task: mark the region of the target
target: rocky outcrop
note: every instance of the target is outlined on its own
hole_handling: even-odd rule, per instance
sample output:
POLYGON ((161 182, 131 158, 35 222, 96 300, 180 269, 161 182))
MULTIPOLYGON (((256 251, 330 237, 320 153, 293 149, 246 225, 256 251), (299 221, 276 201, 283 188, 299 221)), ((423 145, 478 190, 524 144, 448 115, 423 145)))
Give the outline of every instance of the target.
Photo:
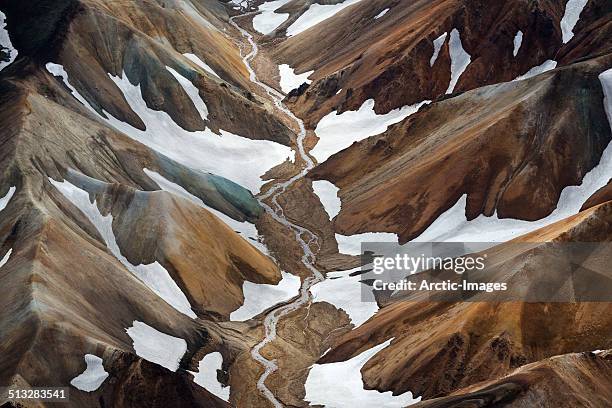
POLYGON ((98 113, 104 116, 108 114, 139 129, 144 129, 145 125, 127 103, 126 97, 110 78, 127 76, 133 85, 139 85, 148 108, 166 111, 176 123, 188 130, 202 130, 206 126, 216 131, 221 129, 255 139, 268 139, 288 144, 292 132, 270 113, 271 108, 252 94, 250 83, 237 46, 224 31, 229 29, 227 12, 221 6, 207 8, 190 1, 170 2, 144 2, 130 3, 77 0, 66 2, 64 7, 56 7, 54 2, 40 1, 36 8, 22 9, 10 2, 6 6, 8 21, 33 21, 44 20, 44 24, 35 24, 37 31, 16 29, 12 32, 15 44, 26 51, 19 54, 21 59, 32 60, 39 66, 50 61, 63 65, 76 89, 98 113), (209 110, 209 118, 204 120, 180 84, 166 67, 174 69, 197 87, 209 110), (207 63, 220 78, 186 58, 185 53, 194 54, 207 63), (39 12, 46 9, 54 10, 42 18, 39 12), (252 123, 260 123, 254 133, 252 123))
MULTIPOLYGON (((548 302, 530 303, 518 301, 500 302, 494 300, 478 301, 478 297, 466 302, 434 302, 415 294, 392 297, 378 313, 362 326, 340 338, 333 349, 321 359, 322 363, 345 360, 390 338, 394 338, 390 346, 382 350, 366 363, 362 371, 366 388, 393 392, 397 395, 411 391, 425 400, 449 394, 464 394, 461 388, 482 389, 474 384, 483 381, 498 384, 497 380, 518 370, 530 370, 526 365, 556 355, 610 348, 609 328, 612 323, 609 316, 610 302, 548 302)), ((567 280, 565 268, 555 264, 553 248, 544 242, 609 242, 612 237, 612 203, 608 202, 567 219, 487 251, 493 257, 488 261, 497 266, 491 273, 504 272, 490 277, 491 281, 504 282, 515 288, 540 284, 554 285, 567 280), (518 243, 532 243, 523 247, 518 243)), ((610 261, 610 250, 603 249, 598 260, 601 270, 606 270, 610 261)), ((515 393, 523 393, 532 386, 538 387, 539 380, 527 383, 515 393)), ((503 387, 495 393, 510 391, 503 387)), ((513 392, 509 397, 518 398, 513 392)))
POLYGON ((378 113, 385 113, 396 108, 442 97, 448 90, 451 77, 451 64, 449 42, 451 31, 457 28, 462 47, 472 58, 454 89, 455 94, 482 86, 511 80, 548 60, 555 60, 561 56, 560 64, 569 64, 589 56, 594 57, 609 52, 609 42, 604 39, 610 23, 604 16, 605 1, 590 1, 575 30, 576 36, 570 43, 563 45, 560 23, 564 13, 564 2, 537 1, 528 3, 522 0, 502 2, 449 0, 404 2, 395 0, 361 1, 318 25, 316 30, 311 30, 286 40, 274 50, 276 61, 290 65, 300 72, 315 70, 312 83, 305 95, 290 99, 293 108, 314 128, 321 117, 332 111, 357 110, 365 100, 373 98, 377 101, 375 108, 378 113), (433 64, 434 40, 444 34, 448 34, 433 64), (522 34, 522 44, 514 56, 514 38, 520 30, 522 34), (375 15, 387 8, 391 9, 382 19, 374 20, 375 15))
POLYGON ((555 209, 564 186, 579 184, 586 173, 598 164, 602 153, 611 140, 611 132, 604 106, 604 96, 598 75, 612 64, 611 57, 607 56, 560 68, 527 80, 489 86, 433 103, 382 134, 362 141, 335 155, 312 171, 310 177, 329 180, 341 189, 342 211, 335 220, 336 231, 348 235, 370 231, 396 232, 403 243, 418 236, 442 213, 452 207, 463 194, 467 194, 466 216, 469 221, 480 215, 535 220, 545 217, 555 209))
POLYGON ((595 407, 606 406, 612 398, 610 391, 612 383, 612 365, 609 351, 600 353, 587 352, 557 356, 524 366, 498 380, 484 382, 458 391, 449 396, 421 402, 411 406, 421 408, 441 408, 465 406, 476 407, 531 407, 535 405, 546 406, 582 406, 595 407))

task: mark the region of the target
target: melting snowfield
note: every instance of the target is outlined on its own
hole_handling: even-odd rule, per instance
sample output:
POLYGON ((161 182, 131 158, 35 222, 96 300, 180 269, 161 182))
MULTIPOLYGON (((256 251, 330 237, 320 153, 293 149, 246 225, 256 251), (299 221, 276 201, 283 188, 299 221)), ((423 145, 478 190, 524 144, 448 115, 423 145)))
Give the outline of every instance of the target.
POLYGON ((260 33, 264 35, 270 34, 289 18, 289 13, 275 13, 276 10, 289 2, 291 0, 277 0, 266 2, 260 5, 258 10, 262 12, 253 18, 253 28, 260 33))
POLYGON ((290 300, 299 295, 299 291, 301 286, 301 280, 298 276, 282 271, 282 279, 277 285, 263 284, 258 284, 246 281, 243 284, 244 303, 241 307, 230 314, 230 321, 247 321, 274 306, 290 300))
POLYGON ((451 79, 446 94, 452 94, 459 79, 471 61, 471 57, 463 48, 459 32, 456 28, 451 31, 450 38, 449 47, 451 62, 451 79))
POLYGON ((220 79, 221 79, 219 75, 207 64, 198 57, 197 55, 189 53, 185 53, 187 54, 183 54, 184 56, 198 66, 203 69, 207 72, 220 79))
POLYGON ((397 243, 399 238, 397 234, 393 233, 369 232, 348 236, 339 234, 335 234, 335 237, 338 244, 339 252, 343 254, 352 255, 361 255, 361 242, 392 242, 397 243))
POLYGON ((522 45, 523 37, 523 33, 520 29, 516 34, 513 41, 514 46, 513 51, 513 56, 516 57, 522 45))
POLYGON ((10 201, 14 194, 16 190, 16 187, 10 187, 7 193, 4 197, 0 198, 0 211, 4 210, 10 201))
POLYGON ((287 30, 287 36, 294 36, 308 29, 333 16, 342 10, 361 1, 362 0, 347 0, 338 4, 326 5, 322 5, 317 3, 311 4, 308 10, 299 17, 287 30))
MULTIPOLYGON (((260 177, 269 170, 295 155, 291 148, 271 141, 249 139, 221 130, 219 136, 207 128, 203 131, 189 132, 177 125, 166 112, 153 110, 147 107, 141 93, 140 86, 132 85, 125 74, 121 77, 110 77, 122 91, 129 105, 145 124, 147 129, 142 131, 106 113, 109 119, 103 119, 113 127, 141 143, 176 161, 193 169, 214 174, 228 179, 250 190, 256 195, 265 182, 260 177)), ((46 67, 50 73, 61 77, 77 99, 95 113, 93 109, 69 82, 67 74, 61 65, 49 63, 46 67)), ((188 80, 183 78, 180 82, 186 89, 187 94, 191 97, 203 118, 207 117, 209 109, 203 109, 206 105, 195 88, 188 80)), ((177 77, 178 73, 170 71, 177 77)))
POLYGON ((391 339, 364 352, 346 361, 334 363, 313 365, 308 375, 305 386, 306 393, 305 400, 314 405, 321 405, 331 408, 342 408, 346 407, 361 408, 375 407, 394 408, 402 408, 420 401, 420 398, 413 398, 412 393, 408 392, 398 396, 393 396, 391 391, 382 393, 375 390, 365 390, 361 372, 366 363, 379 352, 390 345, 393 339, 391 339))
POLYGON ((131 272, 155 293, 170 305, 180 312, 192 318, 197 317, 185 295, 164 267, 157 262, 147 265, 132 265, 122 254, 117 242, 112 228, 113 218, 111 214, 103 216, 100 212, 95 202, 91 203, 87 192, 75 186, 68 181, 58 182, 49 177, 50 182, 74 205, 83 213, 96 228, 104 240, 111 253, 131 272))
POLYGON ((327 279, 315 285, 310 289, 313 296, 313 303, 322 302, 327 302, 344 311, 348 314, 352 324, 358 327, 364 323, 380 310, 370 287, 360 282, 362 278, 358 273, 355 277, 349 275, 360 272, 361 266, 347 271, 333 272, 327 274, 327 279))
POLYGON ((8 261, 9 260, 12 253, 12 249, 13 248, 9 249, 5 255, 0 261, 0 268, 2 268, 8 261))
POLYGON ((6 15, 0 10, 0 50, 4 51, 7 55, 8 61, 0 61, 0 71, 13 62, 16 58, 18 54, 17 50, 12 45, 8 31, 6 29, 6 15))
POLYGON ((339 189, 335 185, 328 181, 324 180, 314 181, 313 180, 312 184, 314 192, 319 198, 321 202, 329 216, 330 220, 331 220, 338 215, 341 209, 341 201, 338 195, 339 189))
POLYGON ((194 382, 204 388, 212 394, 225 401, 229 401, 230 393, 230 386, 226 387, 218 381, 217 370, 222 370, 223 358, 219 352, 214 352, 206 355, 199 363, 198 372, 191 372, 194 376, 194 382))
MULTIPOLYGON (((15 193, 16 189, 15 187, 10 187, 7 193, 4 197, 0 198, 0 212, 2 212, 6 207, 15 193)), ((0 268, 6 264, 10 258, 10 257, 12 253, 12 248, 7 251, 7 252, 4 256, 0 261, 0 268)))
POLYGON ((187 344, 185 340, 161 332, 144 323, 138 321, 134 321, 132 327, 126 329, 127 334, 132 338, 134 350, 138 356, 146 360, 160 365, 172 371, 177 371, 180 361, 187 350, 187 344))
POLYGON ((383 10, 374 17, 375 21, 376 20, 384 16, 384 15, 391 9, 387 8, 383 10))
POLYGON ((280 85, 282 90, 286 95, 294 89, 298 88, 305 83, 309 84, 313 82, 307 78, 315 71, 309 71, 302 74, 295 74, 295 71, 289 65, 285 64, 279 65, 280 81, 280 85))
POLYGON ((103 359, 91 354, 86 354, 84 358, 87 366, 84 372, 70 381, 70 384, 81 391, 90 392, 96 391, 110 374, 103 368, 103 359))
POLYGON ((430 67, 433 67, 439 55, 439 53, 446 40, 448 34, 449 33, 445 32, 433 41, 434 51, 432 56, 430 60, 430 67))
POLYGON ((527 72, 525 74, 521 75, 512 81, 518 81, 525 80, 553 69, 557 67, 557 62, 553 60, 547 60, 540 65, 532 68, 527 72))
POLYGON ((378 115, 374 110, 375 102, 372 98, 365 101, 357 111, 347 111, 341 114, 334 111, 323 117, 314 131, 320 140, 310 152, 321 164, 334 154, 350 147, 353 143, 381 133, 385 132, 390 125, 400 122, 418 111, 422 105, 431 101, 425 101, 393 110, 386 114, 378 115))
POLYGON ((568 0, 566 4, 564 15, 560 23, 562 34, 564 44, 569 42, 574 36, 573 30, 579 20, 581 14, 584 8, 588 2, 588 0, 568 0))

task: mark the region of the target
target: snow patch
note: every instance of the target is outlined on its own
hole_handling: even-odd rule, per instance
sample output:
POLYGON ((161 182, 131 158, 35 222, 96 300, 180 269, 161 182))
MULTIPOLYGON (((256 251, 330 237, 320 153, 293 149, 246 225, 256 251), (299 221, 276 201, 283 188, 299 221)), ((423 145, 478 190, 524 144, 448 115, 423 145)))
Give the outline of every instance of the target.
POLYGON ((261 4, 258 9, 261 13, 257 15, 253 18, 253 28, 257 31, 264 35, 270 34, 289 18, 289 13, 275 13, 276 10, 289 2, 291 0, 277 0, 275 1, 271 1, 261 4))
POLYGON ((355 328, 360 326, 368 320, 378 312, 379 308, 375 300, 371 287, 360 282, 364 278, 360 274, 361 266, 352 270, 328 273, 326 280, 314 285, 311 289, 314 303, 321 302, 327 302, 346 312, 355 328), (349 276, 354 273, 358 273, 354 276, 349 276))
POLYGON ((286 95, 294 89, 298 88, 305 83, 309 84, 313 82, 307 78, 315 71, 309 71, 302 74, 295 74, 295 70, 287 64, 279 64, 280 80, 280 85, 282 90, 286 95))
POLYGON ((16 58, 18 54, 17 50, 12 45, 8 31, 6 29, 6 15, 0 10, 0 51, 3 51, 8 60, 4 61, 0 60, 0 71, 13 62, 16 58))
MULTIPOLYGON (((109 76, 122 91, 129 105, 146 125, 146 130, 142 131, 120 121, 107 113, 108 119, 101 117, 106 123, 135 140, 180 163, 195 170, 212 173, 232 181, 248 189, 256 195, 264 182, 260 177, 271 168, 282 163, 288 158, 292 161, 295 153, 291 148, 272 141, 249 139, 221 130, 219 136, 208 129, 196 132, 189 132, 177 125, 166 112, 153 110, 147 107, 141 93, 140 86, 131 85, 125 74, 120 78, 109 76)), ((61 65, 49 63, 46 68, 50 73, 63 78, 64 82, 76 98, 98 116, 97 112, 88 103, 69 83, 67 74, 61 65)))
POLYGON ((139 321, 134 321, 132 327, 126 329, 127 334, 132 338, 134 350, 138 356, 148 361, 155 363, 172 371, 176 372, 179 366, 180 361, 187 350, 187 344, 185 340, 161 332, 146 324, 139 321))
POLYGON ((7 193, 4 197, 0 198, 0 211, 3 211, 6 207, 10 201, 14 194, 16 190, 16 187, 12 186, 14 187, 10 187, 7 193))
POLYGON ((557 67, 557 62, 553 60, 546 60, 545 62, 538 66, 532 68, 526 73, 520 76, 512 81, 518 81, 525 80, 553 69, 557 67))
POLYGON ((2 268, 8 261, 9 260, 12 253, 12 249, 13 248, 9 249, 5 255, 0 261, 0 268, 2 268))
POLYGON ((191 53, 182 54, 184 55, 184 56, 198 66, 203 69, 207 72, 220 79, 221 79, 219 75, 207 64, 196 55, 191 53))
POLYGON ((384 16, 384 15, 391 9, 387 8, 383 10, 378 14, 374 17, 375 20, 380 18, 384 16))
POLYGON ((244 303, 241 307, 230 314, 230 321, 245 321, 249 320, 270 308, 280 303, 288 301, 298 295, 301 285, 301 279, 297 276, 282 271, 282 279, 277 285, 263 284, 257 284, 246 281, 243 284, 244 303))
POLYGON ((229 401, 230 393, 230 386, 226 387, 217 380, 217 371, 222 369, 223 359, 222 355, 218 352, 214 352, 206 355, 199 363, 198 372, 191 372, 194 376, 194 382, 204 388, 212 394, 225 401, 229 401))
POLYGON ((415 113, 425 104, 431 101, 425 101, 393 110, 386 114, 379 115, 374 112, 375 103, 374 99, 369 99, 356 111, 348 111, 341 114, 334 111, 323 117, 314 131, 320 140, 310 152, 320 164, 336 153, 350 147, 353 143, 378 134, 385 132, 390 125, 400 122, 409 116, 415 113))
MULTIPOLYGON (((499 219, 496 213, 490 217, 482 215, 471 221, 467 221, 465 214, 466 208, 467 196, 463 195, 453 207, 444 213, 433 223, 414 241, 421 242, 504 242, 554 223, 578 213, 583 204, 597 191, 608 184, 612 177, 612 143, 610 143, 602 154, 599 164, 584 176, 580 186, 568 186, 562 190, 556 209, 548 216, 537 221, 527 221, 511 219, 499 219)), ((604 92, 604 104, 612 130, 612 68, 598 75, 604 92)))
POLYGON ((180 312, 192 318, 197 318, 196 314, 192 311, 190 303, 185 295, 164 267, 157 262, 147 265, 134 266, 123 256, 116 240, 112 227, 113 219, 112 214, 102 216, 95 202, 90 202, 88 193, 67 181, 58 182, 49 177, 51 184, 85 215, 96 228, 104 240, 111 253, 133 274, 137 277, 156 294, 170 305, 180 312))
POLYGON ((588 0, 568 0, 566 4, 564 15, 560 23, 561 28, 562 32, 563 44, 568 43, 572 39, 574 35, 573 30, 579 20, 581 14, 584 8, 588 2, 588 0))
POLYGON ((205 103, 200 96, 198 88, 193 85, 193 83, 181 75, 176 71, 169 67, 165 67, 175 78, 181 85, 194 104, 200 115, 203 120, 207 120, 209 112, 207 107, 205 103))
POLYGON ((368 232, 349 236, 340 235, 335 233, 335 237, 338 244, 339 252, 343 254, 354 255, 361 255, 361 242, 392 242, 397 243, 399 239, 398 235, 393 233, 368 232))
POLYGON ((317 3, 311 4, 308 10, 301 15, 287 30, 287 36, 291 37, 300 33, 312 27, 333 16, 342 10, 361 1, 362 0, 347 0, 341 3, 330 5, 322 5, 317 3))
POLYGON ((515 57, 517 56, 522 44, 523 38, 523 33, 520 29, 516 34, 513 41, 514 44, 513 55, 515 57))
POLYGON ((433 67, 439 55, 439 53, 446 40, 448 34, 449 33, 445 32, 433 41, 434 51, 432 56, 430 60, 430 67, 433 67))
POLYGON ((452 94, 459 79, 471 61, 471 57, 463 48, 459 32, 456 28, 451 31, 449 46, 451 62, 451 79, 446 94, 452 94))
POLYGON ((319 198, 330 218, 330 220, 337 216, 341 209, 341 201, 338 195, 339 189, 335 185, 328 181, 324 180, 314 181, 313 180, 312 184, 314 192, 319 198))
POLYGON ((346 361, 326 364, 317 364, 313 365, 308 375, 305 385, 306 394, 305 399, 313 405, 320 405, 337 408, 342 407, 372 407, 399 408, 419 402, 421 398, 413 398, 411 391, 398 396, 393 396, 391 391, 381 393, 375 390, 365 390, 361 370, 369 360, 382 350, 390 345, 392 338, 346 361))
POLYGON ((109 375, 104 368, 102 359, 92 354, 85 354, 84 358, 87 366, 84 372, 70 381, 70 384, 81 391, 90 392, 96 391, 99 388, 109 375))
POLYGON ((158 184, 161 189, 165 191, 187 199, 210 212, 222 221, 233 230, 238 233, 241 237, 254 246, 264 254, 270 253, 267 248, 263 243, 259 241, 259 236, 255 225, 246 221, 242 222, 238 221, 215 209, 206 205, 202 200, 190 193, 181 186, 168 180, 160 174, 145 168, 144 171, 148 176, 158 184))

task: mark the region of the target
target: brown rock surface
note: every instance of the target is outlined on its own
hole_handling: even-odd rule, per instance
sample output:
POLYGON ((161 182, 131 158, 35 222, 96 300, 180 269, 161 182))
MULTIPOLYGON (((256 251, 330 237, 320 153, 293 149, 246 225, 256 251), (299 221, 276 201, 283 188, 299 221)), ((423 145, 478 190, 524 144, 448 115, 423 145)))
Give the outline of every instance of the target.
POLYGON ((483 407, 503 407, 530 408, 534 406, 583 407, 591 407, 595 408, 608 406, 612 398, 612 363, 609 352, 600 354, 586 352, 578 354, 567 354, 550 358, 518 368, 506 376, 498 380, 484 382, 458 391, 449 396, 425 401, 411 406, 417 408, 483 407))
MULTIPOLYGON (((362 371, 366 388, 402 394, 407 391, 427 399, 449 394, 482 381, 500 378, 525 364, 538 361, 555 355, 609 348, 612 343, 611 328, 611 302, 546 303, 504 302, 430 302, 413 295, 389 302, 372 318, 362 326, 343 336, 321 362, 343 361, 390 338, 394 338, 393 342, 367 362, 362 371)), ((547 264, 547 245, 542 241, 571 242, 610 242, 612 237, 612 201, 599 206, 488 251, 507 258, 502 263, 507 272, 503 281, 516 286, 534 281, 534 277, 548 275, 552 277, 565 273, 555 265, 547 264), (516 242, 533 243, 532 249, 516 252, 516 242)), ((604 267, 611 262, 609 249, 596 258, 604 267)))
POLYGON ((373 98, 377 101, 375 108, 378 113, 384 113, 399 107, 442 97, 446 92, 450 78, 449 40, 448 36, 434 65, 430 66, 434 39, 457 28, 460 34, 463 48, 471 55, 471 62, 455 87, 456 93, 495 83, 511 80, 549 59, 562 56, 561 63, 565 65, 586 58, 610 53, 606 34, 612 28, 604 10, 609 6, 605 0, 592 0, 581 16, 580 23, 575 30, 576 38, 566 45, 562 45, 560 23, 564 10, 564 4, 545 0, 530 2, 519 0, 502 2, 447 0, 402 2, 397 0, 374 0, 360 2, 307 31, 283 41, 273 52, 278 63, 289 63, 298 73, 314 70, 313 83, 302 96, 290 99, 293 108, 313 128, 322 116, 332 111, 357 110, 365 100, 373 98), (523 33, 523 42, 517 57, 513 56, 513 38, 520 29, 523 33), (391 11, 378 21, 372 18, 387 7, 391 11), (337 95, 339 89, 345 90, 337 95))
POLYGON ((598 75, 612 64, 608 56, 554 70, 527 80, 490 86, 467 92, 459 96, 433 103, 382 134, 357 143, 332 157, 311 172, 310 177, 329 180, 341 189, 342 210, 335 222, 336 231, 346 235, 374 231, 399 233, 401 243, 415 238, 442 213, 452 207, 463 194, 467 194, 466 218, 472 219, 481 214, 490 216, 497 212, 498 217, 537 220, 553 212, 564 186, 580 184, 583 176, 598 163, 603 151, 611 139, 610 126, 604 109, 602 88, 598 75))

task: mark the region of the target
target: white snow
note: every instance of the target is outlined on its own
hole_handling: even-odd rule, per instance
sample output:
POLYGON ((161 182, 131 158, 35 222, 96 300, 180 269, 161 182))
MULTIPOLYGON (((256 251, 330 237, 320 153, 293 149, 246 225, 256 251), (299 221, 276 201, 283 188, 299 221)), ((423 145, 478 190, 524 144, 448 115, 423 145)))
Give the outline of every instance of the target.
POLYGON ((294 36, 310 28, 331 17, 347 7, 348 7, 361 1, 362 0, 346 0, 344 2, 332 5, 323 5, 316 3, 312 4, 307 11, 300 16, 287 30, 287 36, 294 36))
POLYGON ((209 354, 208 354, 200 361, 197 373, 191 372, 194 376, 194 382, 224 401, 229 401, 230 393, 230 387, 223 386, 217 379, 217 370, 222 370, 223 358, 219 352, 214 352, 209 354))
POLYGON ((383 10, 378 14, 374 17, 374 19, 378 19, 384 16, 384 15, 391 9, 387 8, 383 10))
POLYGON ((134 321, 132 327, 126 329, 127 334, 132 338, 134 350, 138 356, 146 360, 157 364, 175 372, 178 369, 180 361, 187 350, 187 345, 186 340, 163 333, 148 325, 139 321, 134 321))
POLYGON ((337 216, 341 209, 341 201, 338 195, 339 189, 335 185, 328 181, 324 180, 314 181, 312 184, 314 192, 319 198, 330 218, 330 220, 337 216))
POLYGON ((191 53, 187 53, 182 55, 184 55, 184 56, 198 66, 203 69, 207 72, 220 79, 222 79, 220 77, 212 68, 196 55, 191 53))
POLYGON ((4 47, 4 51, 8 51, 9 57, 9 61, 5 62, 0 61, 0 71, 13 62, 16 58, 18 54, 17 50, 12 45, 8 31, 6 29, 6 15, 0 10, 0 47, 4 47))
POLYGON ((243 284, 244 303, 241 307, 230 314, 230 321, 245 321, 249 320, 275 305, 290 300, 299 294, 299 290, 301 286, 301 280, 299 277, 282 271, 282 279, 277 285, 263 284, 257 284, 246 281, 243 284))
POLYGON ((396 109, 381 115, 377 115, 374 110, 375 103, 374 99, 369 99, 356 111, 347 111, 341 114, 334 111, 323 117, 317 125, 315 132, 320 139, 310 153, 321 163, 325 161, 334 154, 350 147, 353 143, 378 134, 385 132, 390 125, 400 122, 418 111, 422 105, 431 102, 426 101, 396 109))
MULTIPOLYGON (((147 130, 142 131, 116 119, 107 113, 109 119, 103 119, 110 125, 134 139, 180 163, 196 170, 212 173, 224 177, 241 185, 256 194, 265 182, 260 177, 270 169, 294 156, 294 151, 289 147, 266 140, 252 140, 221 130, 221 135, 217 135, 209 129, 196 132, 188 132, 176 124, 166 112, 149 109, 142 97, 140 86, 133 86, 124 74, 122 78, 110 76, 124 94, 130 106, 146 124, 147 130)), ((67 75, 62 66, 54 64, 47 64, 47 68, 51 73, 62 77, 66 85, 71 89, 74 96, 93 112, 97 114, 86 101, 70 84, 67 75)))
POLYGON ((311 289, 314 303, 321 302, 327 302, 344 311, 348 314, 352 323, 357 327, 361 325, 371 318, 379 309, 372 291, 370 287, 360 282, 364 278, 358 274, 354 276, 349 275, 355 272, 359 272, 362 269, 359 267, 352 270, 328 273, 326 280, 314 285, 311 289))
POLYGON ((70 381, 70 384, 81 391, 90 392, 96 391, 99 388, 109 375, 104 368, 102 359, 92 354, 85 354, 84 358, 87 365, 85 371, 70 381))
POLYGON ((9 249, 5 255, 0 261, 0 268, 2 268, 8 261, 9 260, 12 253, 12 249, 13 248, 9 249))
POLYGON ((14 194, 16 190, 16 187, 12 186, 14 187, 10 187, 7 193, 4 197, 0 198, 0 211, 4 210, 10 201, 14 194))
POLYGON ((391 233, 370 232, 348 236, 337 234, 334 235, 338 244, 339 252, 343 254, 354 255, 361 255, 361 242, 392 242, 397 243, 399 238, 398 238, 397 234, 391 233))
POLYGON ((253 18, 253 28, 257 31, 264 35, 270 34, 289 18, 289 13, 275 13, 276 10, 289 2, 291 0, 276 0, 266 2, 260 5, 258 9, 261 13, 257 15, 253 18))
POLYGON ((514 45, 513 54, 514 57, 516 57, 521 47, 523 39, 523 33, 520 29, 516 34, 513 41, 514 45))
POLYGON ((207 120, 209 112, 207 107, 205 103, 200 96, 198 88, 194 86, 192 82, 182 76, 176 71, 170 67, 166 67, 169 72, 174 76, 181 85, 194 104, 200 115, 202 119, 207 120))
POLYGON ((185 295, 164 267, 157 262, 147 265, 134 266, 122 254, 115 237, 112 227, 113 219, 112 214, 102 216, 95 202, 91 203, 87 192, 75 186, 68 181, 58 182, 49 177, 50 182, 74 205, 84 214, 97 229, 111 252, 125 267, 155 293, 170 305, 180 312, 195 319, 197 315, 192 311, 191 306, 185 295))
MULTIPOLYGON (((433 223, 414 241, 427 242, 442 242, 446 241, 465 242, 503 242, 515 238, 578 213, 587 199, 604 186, 612 179, 612 143, 610 143, 602 154, 599 164, 584 176, 580 186, 567 186, 562 192, 556 208, 550 215, 537 221, 527 221, 511 219, 499 219, 496 214, 490 218, 482 215, 471 221, 467 221, 465 214, 467 197, 465 195, 450 209, 443 214, 433 223)), ((599 75, 605 96, 604 103, 610 125, 612 130, 612 68, 599 75)))
POLYGON ((206 205, 202 200, 190 193, 181 186, 168 180, 160 174, 145 168, 144 171, 148 176, 158 184, 161 189, 165 191, 187 199, 207 210, 212 213, 248 242, 263 253, 268 254, 269 252, 267 248, 259 239, 258 232, 255 225, 246 221, 242 222, 238 221, 215 209, 206 205))
POLYGON ((287 94, 294 89, 298 88, 304 83, 309 84, 313 82, 307 78, 315 71, 309 71, 302 74, 295 74, 295 71, 289 65, 285 64, 279 65, 280 79, 280 85, 283 92, 287 94))
POLYGON ((350 407, 357 408, 376 407, 395 408, 405 407, 420 401, 420 398, 413 398, 412 393, 408 392, 398 396, 393 396, 391 391, 381 393, 375 390, 365 390, 361 372, 366 363, 379 352, 390 345, 392 338, 346 361, 326 364, 317 364, 313 365, 308 375, 305 385, 305 400, 314 405, 320 405, 330 408, 339 408, 350 407))
POLYGON ((526 73, 513 80, 515 81, 519 81, 527 79, 543 73, 553 69, 557 67, 557 62, 553 60, 546 60, 545 62, 538 66, 532 68, 526 73))
POLYGON ((568 0, 566 4, 564 15, 560 23, 562 34, 564 44, 569 42, 574 36, 573 30, 579 20, 581 14, 584 8, 588 2, 588 0, 568 0))
POLYGON ((446 94, 452 94, 459 79, 471 61, 471 57, 463 48, 459 31, 456 29, 451 30, 449 46, 451 62, 451 79, 446 94))
POLYGON ((430 66, 433 67, 439 55, 439 53, 446 40, 448 34, 449 33, 445 32, 433 41, 434 51, 432 56, 430 60, 430 66))

